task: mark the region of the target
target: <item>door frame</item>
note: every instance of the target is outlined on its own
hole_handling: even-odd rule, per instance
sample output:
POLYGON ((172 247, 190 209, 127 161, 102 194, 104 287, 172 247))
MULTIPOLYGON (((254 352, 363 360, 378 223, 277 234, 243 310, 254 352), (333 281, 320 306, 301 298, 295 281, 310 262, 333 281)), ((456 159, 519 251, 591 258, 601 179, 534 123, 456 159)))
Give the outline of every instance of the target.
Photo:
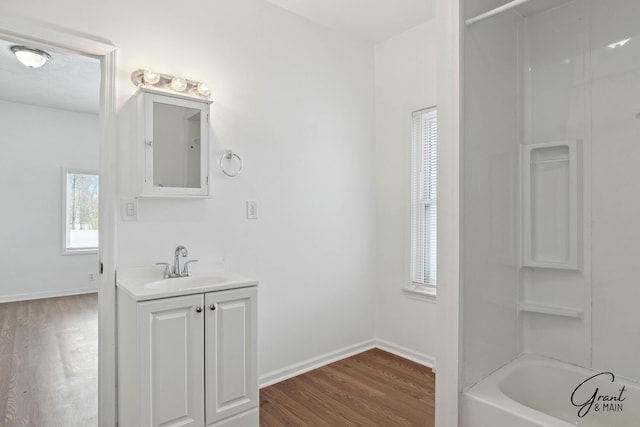
POLYGON ((98 296, 99 325, 98 384, 98 426, 103 427, 112 427, 116 425, 116 333, 115 310, 115 193, 115 170, 116 114, 117 48, 108 42, 93 36, 57 27, 53 25, 10 15, 0 16, 0 37, 19 43, 36 43, 99 59, 101 72, 99 121, 100 133, 99 151, 100 163, 100 230, 99 262, 103 265, 98 296))
POLYGON ((462 136, 461 126, 462 118, 461 70, 462 62, 461 56, 462 0, 437 0, 436 11, 439 39, 437 65, 438 92, 437 96, 438 114, 438 222, 438 299, 437 303, 438 337, 436 361, 437 373, 436 377, 435 422, 436 427, 456 426, 461 424, 462 368, 463 355, 462 326, 463 321, 461 262, 462 255, 461 204, 461 163, 462 155, 460 143, 462 136))

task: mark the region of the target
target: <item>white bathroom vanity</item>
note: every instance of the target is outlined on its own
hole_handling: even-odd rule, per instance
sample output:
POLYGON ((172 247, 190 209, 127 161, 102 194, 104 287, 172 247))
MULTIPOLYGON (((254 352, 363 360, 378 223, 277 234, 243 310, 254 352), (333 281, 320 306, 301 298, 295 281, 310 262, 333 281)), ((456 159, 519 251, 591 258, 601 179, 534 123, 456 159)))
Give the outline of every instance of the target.
POLYGON ((259 423, 258 411, 259 401, 257 378, 257 281, 227 274, 162 279, 161 268, 132 268, 117 271, 118 391, 118 419, 120 427, 176 426, 257 427, 259 423))

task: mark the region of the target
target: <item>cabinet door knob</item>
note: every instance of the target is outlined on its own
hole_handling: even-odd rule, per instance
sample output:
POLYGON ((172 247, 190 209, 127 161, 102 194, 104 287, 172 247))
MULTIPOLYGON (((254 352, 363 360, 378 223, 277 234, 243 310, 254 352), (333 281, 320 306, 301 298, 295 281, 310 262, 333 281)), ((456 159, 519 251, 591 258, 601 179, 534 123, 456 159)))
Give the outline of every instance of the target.
POLYGON ((196 307, 195 311, 198 313, 202 312, 202 307, 198 306, 199 307, 196 307))
POLYGON ((211 311, 214 311, 216 308, 214 304, 211 304, 209 307, 211 311))

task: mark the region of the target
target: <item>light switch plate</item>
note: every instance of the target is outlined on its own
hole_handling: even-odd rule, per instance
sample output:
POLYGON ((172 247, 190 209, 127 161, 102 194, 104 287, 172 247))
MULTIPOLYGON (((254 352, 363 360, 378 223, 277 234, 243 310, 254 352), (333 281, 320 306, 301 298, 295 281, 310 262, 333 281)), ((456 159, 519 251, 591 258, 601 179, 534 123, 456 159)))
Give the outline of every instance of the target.
POLYGON ((257 201, 247 201, 246 204, 246 213, 247 219, 257 219, 258 217, 258 205, 257 201))
POLYGON ((134 198, 122 199, 122 216, 124 221, 138 221, 138 200, 134 198))

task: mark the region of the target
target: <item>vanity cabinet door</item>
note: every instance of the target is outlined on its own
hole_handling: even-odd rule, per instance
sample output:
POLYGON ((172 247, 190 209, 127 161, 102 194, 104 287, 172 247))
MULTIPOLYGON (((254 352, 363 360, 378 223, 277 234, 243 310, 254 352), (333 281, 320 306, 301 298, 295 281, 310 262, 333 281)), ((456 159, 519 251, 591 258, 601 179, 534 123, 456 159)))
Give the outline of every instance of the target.
POLYGON ((205 368, 207 376, 206 389, 206 425, 210 426, 219 421, 236 414, 258 407, 257 362, 257 333, 257 289, 253 287, 205 294, 206 324, 206 353, 205 368))
POLYGON ((203 308, 204 296, 201 294, 155 300, 139 303, 138 313, 140 358, 139 362, 140 394, 140 426, 202 426, 204 422, 203 392, 204 388, 204 322, 205 312, 203 308))

